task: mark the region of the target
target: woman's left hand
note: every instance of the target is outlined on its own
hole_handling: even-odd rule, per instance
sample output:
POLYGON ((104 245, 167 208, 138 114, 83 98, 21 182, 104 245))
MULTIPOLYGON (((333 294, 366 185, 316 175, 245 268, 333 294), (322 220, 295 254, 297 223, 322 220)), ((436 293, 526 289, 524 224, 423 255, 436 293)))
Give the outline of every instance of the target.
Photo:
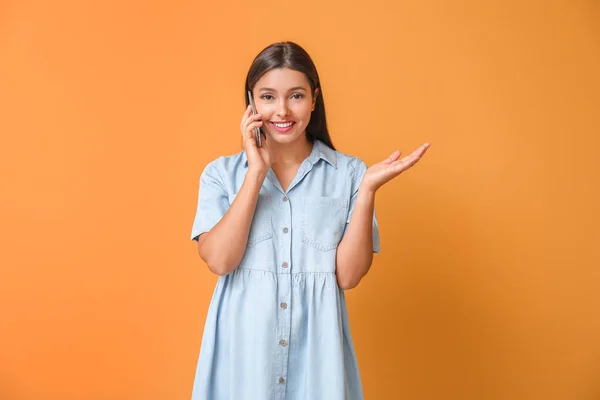
POLYGON ((381 186, 411 167, 418 162, 429 147, 431 143, 425 143, 408 156, 401 159, 398 159, 401 154, 398 150, 393 153, 385 160, 369 167, 366 172, 360 185, 370 191, 374 192, 381 187, 381 186))

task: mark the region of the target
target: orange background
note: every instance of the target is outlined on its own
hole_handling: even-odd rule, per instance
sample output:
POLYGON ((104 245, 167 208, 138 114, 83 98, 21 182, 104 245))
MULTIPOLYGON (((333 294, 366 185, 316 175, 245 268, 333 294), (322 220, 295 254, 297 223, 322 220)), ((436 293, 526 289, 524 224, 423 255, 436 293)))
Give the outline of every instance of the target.
POLYGON ((0 399, 189 399, 205 316, 216 279, 201 261, 189 237, 196 206, 199 175, 206 164, 217 156, 241 151, 239 125, 244 108, 243 88, 246 71, 255 55, 270 42, 294 40, 310 53, 320 73, 333 142, 340 151, 359 156, 371 165, 398 148, 406 154, 427 140, 433 145, 418 165, 381 189, 376 201, 382 248, 368 276, 347 295, 351 324, 367 399, 544 399, 584 400, 600 398, 600 163, 597 153, 600 146, 600 4, 594 1, 467 2, 423 1, 318 2, 82 1, 0 1, 0 169, 2 173, 0 279, 0 399))

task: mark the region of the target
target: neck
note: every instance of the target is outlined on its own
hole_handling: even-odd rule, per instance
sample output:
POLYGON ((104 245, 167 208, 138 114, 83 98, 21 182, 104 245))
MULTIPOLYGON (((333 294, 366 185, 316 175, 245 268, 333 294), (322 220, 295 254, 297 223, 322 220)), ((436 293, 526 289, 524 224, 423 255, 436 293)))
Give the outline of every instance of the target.
POLYGON ((304 134, 302 138, 287 144, 274 144, 273 142, 269 143, 269 147, 270 157, 272 161, 272 165, 278 165, 301 164, 310 154, 314 144, 307 140, 304 134))

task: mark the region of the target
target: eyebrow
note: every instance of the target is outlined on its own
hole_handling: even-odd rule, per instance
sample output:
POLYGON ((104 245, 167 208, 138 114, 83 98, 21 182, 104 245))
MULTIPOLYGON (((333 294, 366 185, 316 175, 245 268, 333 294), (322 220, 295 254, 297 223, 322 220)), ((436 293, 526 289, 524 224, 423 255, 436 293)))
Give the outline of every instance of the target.
MULTIPOLYGON (((297 86, 297 87, 290 88, 288 91, 301 90, 307 91, 306 90, 304 87, 297 86)), ((271 91, 276 92, 276 90, 272 88, 262 87, 264 88, 260 88, 259 91, 271 91)))

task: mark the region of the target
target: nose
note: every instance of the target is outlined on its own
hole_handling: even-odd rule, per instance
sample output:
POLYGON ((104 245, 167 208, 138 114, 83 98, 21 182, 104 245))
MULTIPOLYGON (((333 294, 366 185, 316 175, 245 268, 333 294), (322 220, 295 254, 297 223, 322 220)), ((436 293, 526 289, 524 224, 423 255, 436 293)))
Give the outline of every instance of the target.
POLYGON ((288 108, 287 104, 286 99, 282 99, 278 104, 277 108, 276 113, 278 117, 282 117, 286 116, 288 112, 288 108))

